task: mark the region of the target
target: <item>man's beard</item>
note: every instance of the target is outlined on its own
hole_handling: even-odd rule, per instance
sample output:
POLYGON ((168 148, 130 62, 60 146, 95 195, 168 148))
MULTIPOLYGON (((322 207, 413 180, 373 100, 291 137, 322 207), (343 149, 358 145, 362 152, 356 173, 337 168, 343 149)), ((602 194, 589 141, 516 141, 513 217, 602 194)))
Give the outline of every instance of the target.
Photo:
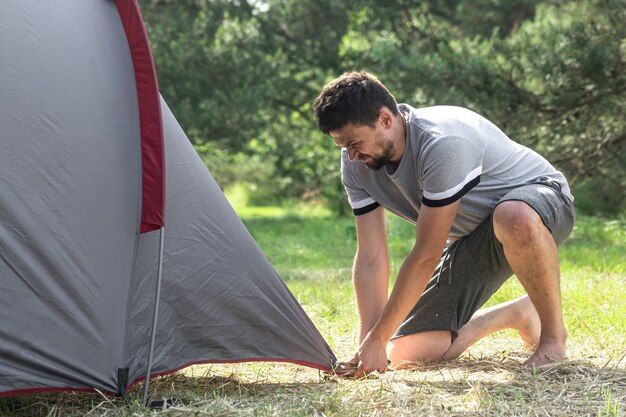
POLYGON ((383 150, 381 154, 375 157, 372 157, 370 161, 365 162, 365 164, 369 169, 374 170, 380 170, 384 166, 392 162, 391 158, 393 154, 394 150, 393 143, 389 142, 385 142, 383 150))

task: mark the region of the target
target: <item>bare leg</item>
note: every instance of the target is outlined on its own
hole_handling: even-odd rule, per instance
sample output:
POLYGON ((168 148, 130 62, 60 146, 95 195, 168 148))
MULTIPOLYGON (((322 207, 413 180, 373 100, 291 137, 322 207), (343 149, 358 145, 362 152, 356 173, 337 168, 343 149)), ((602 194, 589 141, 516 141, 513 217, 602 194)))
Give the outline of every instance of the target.
POLYGON ((479 310, 472 317, 469 322, 460 329, 457 337, 452 344, 449 349, 443 356, 443 360, 448 360, 453 359, 459 356, 470 346, 486 336, 501 330, 509 328, 517 330, 525 345, 529 347, 539 344, 540 326, 540 322, 536 310, 527 295, 517 299, 479 310))
POLYGON ((565 356, 567 334, 563 320, 560 293, 560 273, 556 245, 550 233, 537 213, 523 201, 506 201, 497 206, 493 213, 494 231, 497 239, 502 244, 507 261, 524 287, 537 311, 541 324, 541 335, 535 352, 524 364, 528 366, 538 366, 562 360, 565 356))
POLYGON ((567 333, 563 322, 560 297, 560 276, 556 245, 551 235, 536 212, 524 202, 509 201, 499 204, 494 213, 494 231, 498 240, 503 246, 506 257, 511 267, 529 295, 512 301, 477 311, 469 322, 459 330, 459 334, 454 343, 450 344, 450 332, 426 332, 395 339, 388 346, 388 355, 394 366, 404 361, 415 362, 446 360, 456 358, 475 342, 488 335, 506 328, 512 328, 517 330, 527 346, 536 345, 536 351, 524 364, 528 366, 537 366, 561 360, 565 357, 567 333))
POLYGON ((470 346, 477 341, 488 335, 504 329, 509 328, 517 330, 526 346, 533 346, 539 344, 540 324, 538 315, 528 296, 524 296, 517 299, 494 306, 480 310, 474 314, 469 322, 461 328, 455 341, 451 344, 451 336, 449 331, 433 331, 414 334, 392 340, 388 345, 388 356, 392 363, 392 367, 396 367, 404 362, 433 362, 453 359, 459 356, 470 346))
POLYGON ((440 360, 445 352, 449 349, 451 342, 451 335, 450 331, 427 331, 429 332, 418 333, 397 338, 390 341, 387 346, 387 354, 392 367, 396 367, 404 362, 435 362, 440 360))

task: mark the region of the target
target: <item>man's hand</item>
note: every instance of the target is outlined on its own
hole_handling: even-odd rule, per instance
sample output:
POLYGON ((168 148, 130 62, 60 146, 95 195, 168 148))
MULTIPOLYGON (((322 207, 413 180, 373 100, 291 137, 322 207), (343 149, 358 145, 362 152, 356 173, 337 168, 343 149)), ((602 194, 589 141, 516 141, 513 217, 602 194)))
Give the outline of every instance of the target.
POLYGON ((386 300, 387 279, 383 279, 388 276, 387 264, 383 261, 387 256, 384 211, 380 207, 365 215, 357 217, 357 233, 359 242, 354 271, 354 281, 361 324, 360 337, 363 333, 368 332, 363 340, 355 357, 349 362, 340 364, 335 372, 339 375, 358 378, 375 371, 382 373, 386 371, 388 366, 386 351, 387 343, 418 301, 438 263, 461 200, 458 200, 446 206, 436 207, 422 206, 416 226, 416 238, 414 248, 402 264, 390 297, 386 300), (376 273, 372 273, 372 265, 378 266, 376 273), (377 279, 367 281, 369 276, 377 279), (380 252, 381 242, 385 243, 380 252), (376 291, 370 291, 375 285, 376 291), (377 262, 369 262, 372 258, 377 262))
POLYGON ((359 348, 359 358, 358 367, 354 375, 357 378, 362 377, 375 371, 383 373, 387 370, 388 364, 386 350, 386 343, 374 340, 371 340, 372 333, 370 333, 363 342, 359 348))
POLYGON ((361 344, 358 351, 350 361, 342 363, 338 366, 337 374, 342 376, 360 378, 374 372, 384 373, 388 369, 388 364, 386 350, 386 344, 373 339, 370 333, 361 344))

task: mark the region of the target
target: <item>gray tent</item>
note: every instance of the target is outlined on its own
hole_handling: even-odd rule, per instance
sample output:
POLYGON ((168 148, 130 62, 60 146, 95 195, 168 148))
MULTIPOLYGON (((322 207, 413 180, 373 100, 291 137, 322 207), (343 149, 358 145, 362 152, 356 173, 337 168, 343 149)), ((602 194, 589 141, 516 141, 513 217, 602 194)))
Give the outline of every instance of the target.
POLYGON ((193 363, 262 360, 293 362, 325 370, 337 361, 327 344, 268 262, 226 200, 159 94, 150 51, 136 0, 3 0, 0 4, 0 395, 49 390, 99 390, 120 394, 145 376, 169 373, 193 363))

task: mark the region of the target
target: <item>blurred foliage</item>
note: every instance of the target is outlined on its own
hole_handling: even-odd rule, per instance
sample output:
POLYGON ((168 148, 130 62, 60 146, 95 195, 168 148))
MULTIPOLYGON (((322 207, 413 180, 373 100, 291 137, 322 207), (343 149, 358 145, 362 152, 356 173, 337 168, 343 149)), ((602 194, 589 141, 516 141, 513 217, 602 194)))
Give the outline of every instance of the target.
POLYGON ((342 2, 321 0, 140 0, 156 63, 161 91, 223 188, 234 182, 246 181, 254 190, 260 202, 292 197, 325 200, 339 213, 347 209, 339 179, 339 153, 329 139, 316 131, 311 106, 323 84, 346 70, 365 69, 378 75, 400 101, 417 106, 452 104, 468 107, 488 117, 514 139, 542 153, 574 183, 581 209, 613 215, 626 212, 626 10, 626 0, 537 1, 475 0, 349 0, 342 2))

